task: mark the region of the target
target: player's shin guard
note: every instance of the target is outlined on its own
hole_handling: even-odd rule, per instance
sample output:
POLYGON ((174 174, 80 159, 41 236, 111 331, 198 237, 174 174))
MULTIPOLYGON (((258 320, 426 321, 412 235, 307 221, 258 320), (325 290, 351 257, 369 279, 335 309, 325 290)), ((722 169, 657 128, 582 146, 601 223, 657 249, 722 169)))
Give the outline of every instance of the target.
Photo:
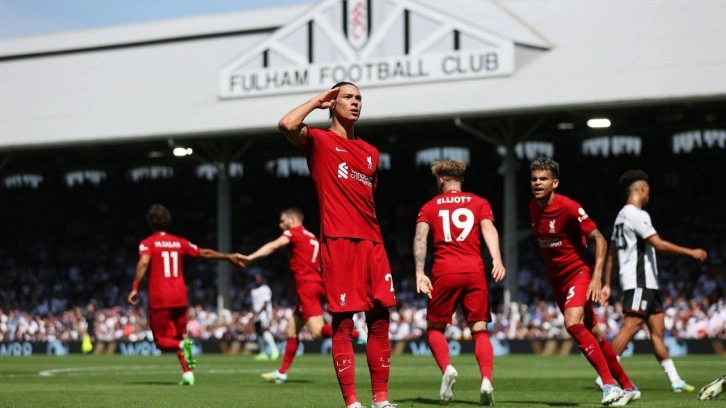
POLYGON ((442 373, 446 370, 446 368, 450 363, 449 348, 448 343, 444 335, 444 329, 440 328, 430 327, 427 330, 427 338, 430 349, 434 358, 442 373))
POLYGON ((293 361, 298 350, 299 342, 297 337, 289 337, 286 342, 282 364, 280 366, 278 370, 279 373, 286 374, 293 361))
POLYGON ((366 316, 368 328, 367 359, 370 373, 372 394, 372 399, 374 403, 388 400, 388 384, 390 372, 390 363, 391 349, 389 335, 390 316, 387 309, 383 309, 366 316))
POLYGON ((345 404, 348 405, 358 401, 355 386, 355 366, 353 346, 351 340, 351 335, 354 324, 352 314, 348 313, 341 313, 333 315, 333 324, 332 349, 334 368, 345 404))
POLYGON ((491 381, 493 381, 493 360, 494 356, 493 349, 490 339, 486 330, 472 332, 472 337, 475 344, 475 354, 480 370, 482 378, 487 378, 491 381))
POLYGON ((587 360, 595 369, 601 377, 603 381, 606 385, 615 383, 599 345, 596 339, 583 323, 579 323, 567 327, 567 331, 578 344, 580 350, 587 360))
POLYGON ((612 375, 618 382, 623 389, 631 389, 635 387, 620 363, 614 350, 610 344, 605 338, 599 344, 604 357, 607 362, 610 371, 612 375))

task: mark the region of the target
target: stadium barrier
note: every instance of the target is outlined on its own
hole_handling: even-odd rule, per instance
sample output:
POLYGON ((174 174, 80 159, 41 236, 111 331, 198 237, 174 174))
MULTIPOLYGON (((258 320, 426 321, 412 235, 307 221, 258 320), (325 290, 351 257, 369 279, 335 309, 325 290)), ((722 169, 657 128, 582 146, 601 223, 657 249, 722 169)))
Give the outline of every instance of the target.
MULTIPOLYGON (((547 356, 578 354, 579 350, 570 339, 542 340, 508 340, 492 339, 495 356, 502 356, 512 354, 535 354, 547 356)), ((82 353, 81 342, 47 341, 34 342, 26 341, 14 341, 12 342, 0 342, 0 356, 16 356, 49 355, 61 356, 82 353)), ((671 356, 676 357, 697 354, 726 356, 726 339, 684 339, 666 338, 665 341, 671 356)), ((90 355, 159 356, 161 352, 152 341, 114 341, 110 342, 96 341, 90 355)), ((256 343, 231 340, 195 340, 195 354, 214 353, 237 355, 256 354, 256 343)), ((422 356, 430 356, 431 352, 424 338, 418 340, 392 341, 392 353, 397 354, 410 354, 422 356)), ((320 341, 302 341, 297 354, 330 354, 332 343, 330 339, 320 341)), ((622 354, 626 357, 635 354, 651 354, 652 350, 650 340, 633 340, 622 354)), ((449 348, 451 356, 474 353, 473 341, 465 341, 449 340, 449 348)), ((356 352, 365 352, 365 346, 357 343, 354 347, 356 352)), ((284 342, 278 345, 284 350, 284 342)))

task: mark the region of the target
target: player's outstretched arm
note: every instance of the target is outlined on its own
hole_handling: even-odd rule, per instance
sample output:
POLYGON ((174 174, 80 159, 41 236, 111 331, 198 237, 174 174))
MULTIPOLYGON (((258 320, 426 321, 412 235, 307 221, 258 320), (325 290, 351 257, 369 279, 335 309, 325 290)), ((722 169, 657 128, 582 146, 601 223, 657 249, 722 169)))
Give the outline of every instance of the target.
POLYGON ((487 219, 481 221, 480 226, 483 238, 486 244, 493 262, 491 272, 495 282, 499 282, 505 278, 506 271, 501 258, 499 239, 498 232, 492 221, 487 219))
POLYGON ((413 246, 413 251, 414 255, 417 293, 424 293, 430 298, 432 297, 431 293, 433 289, 431 281, 426 275, 424 270, 427 248, 427 239, 430 227, 426 222, 417 222, 413 246))
POLYGON ((600 295, 599 302, 603 307, 608 305, 611 292, 611 285, 612 273, 617 256, 617 250, 616 243, 612 240, 608 253, 605 264, 605 275, 600 295))
POLYGON ((295 145, 299 145, 303 143, 307 136, 307 132, 304 120, 310 113, 316 109, 327 109, 332 108, 335 104, 335 99, 340 88, 333 88, 322 93, 314 97, 290 111, 278 122, 278 128, 289 141, 295 145))
POLYGON ((133 305, 136 305, 138 298, 138 292, 140 284, 144 277, 148 269, 150 259, 150 255, 146 254, 141 254, 137 263, 135 278, 132 284, 132 290, 128 296, 127 300, 133 305))
POLYGON ((236 260, 235 255, 237 254, 229 253, 222 253, 212 249, 206 248, 200 248, 199 253, 199 257, 207 259, 226 260, 236 265, 236 260))
POLYGON ((243 255, 238 259, 242 264, 242 266, 246 267, 248 266, 258 259, 266 257, 283 247, 288 245, 291 241, 286 235, 281 235, 280 237, 273 241, 268 242, 251 254, 247 255, 243 255))
POLYGON ((660 238, 657 233, 645 239, 646 241, 656 249, 656 251, 669 254, 682 255, 686 255, 703 262, 707 257, 707 253, 705 250, 698 248, 689 248, 680 246, 660 238))
POLYGON ((598 229, 597 228, 591 232, 587 236, 589 242, 595 241, 595 260, 592 277, 588 287, 587 296, 588 299, 594 301, 599 301, 600 299, 602 287, 602 274, 607 253, 607 242, 598 229))

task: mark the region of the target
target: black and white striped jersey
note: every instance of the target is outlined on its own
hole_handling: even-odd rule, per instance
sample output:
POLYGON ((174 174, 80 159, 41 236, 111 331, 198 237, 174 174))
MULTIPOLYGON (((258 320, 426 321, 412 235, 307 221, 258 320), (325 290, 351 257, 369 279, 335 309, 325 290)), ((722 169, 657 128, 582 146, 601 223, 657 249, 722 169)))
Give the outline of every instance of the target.
POLYGON ((658 274, 655 248, 645 241, 649 237, 657 233, 653 226, 648 212, 632 204, 628 204, 621 209, 616 218, 611 240, 617 248, 620 279, 622 290, 631 290, 637 288, 659 289, 658 282, 658 274))

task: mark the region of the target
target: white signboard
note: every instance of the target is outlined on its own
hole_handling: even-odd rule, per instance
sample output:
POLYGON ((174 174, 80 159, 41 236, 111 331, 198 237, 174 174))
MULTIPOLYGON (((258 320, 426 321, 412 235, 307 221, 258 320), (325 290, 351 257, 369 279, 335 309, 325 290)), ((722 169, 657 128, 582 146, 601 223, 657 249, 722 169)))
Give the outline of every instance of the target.
POLYGON ((335 83, 343 81, 353 82, 362 87, 380 87, 415 83, 480 78, 509 75, 513 73, 515 64, 514 42, 483 29, 451 18, 424 6, 403 0, 327 0, 289 25, 278 29, 270 38, 224 67, 219 78, 219 95, 223 99, 306 92, 328 89, 335 83))

